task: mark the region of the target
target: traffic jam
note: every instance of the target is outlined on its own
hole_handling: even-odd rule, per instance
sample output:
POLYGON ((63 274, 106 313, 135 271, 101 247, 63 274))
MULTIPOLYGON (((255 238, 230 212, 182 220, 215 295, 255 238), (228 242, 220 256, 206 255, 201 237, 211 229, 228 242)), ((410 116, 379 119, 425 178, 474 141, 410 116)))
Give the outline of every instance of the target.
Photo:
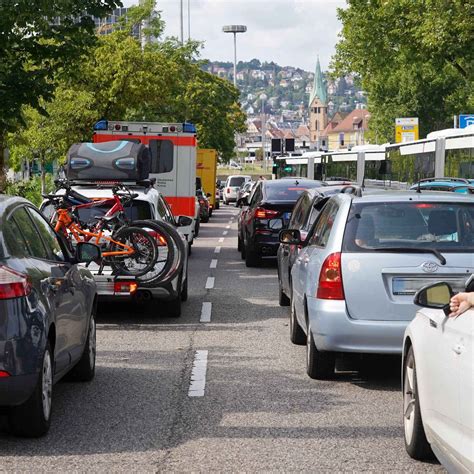
MULTIPOLYGON (((12 436, 37 438, 55 429, 52 418, 55 384, 62 379, 88 383, 95 378, 97 353, 101 350, 96 337, 101 305, 117 302, 131 311, 140 304, 155 318, 179 318, 187 304, 193 248, 216 216, 229 210, 236 213, 233 264, 240 264, 249 277, 258 267, 271 271, 277 279, 279 291, 272 296, 287 310, 286 334, 292 344, 306 347, 305 371, 316 387, 334 379, 349 366, 356 371, 371 357, 397 357, 400 369, 399 422, 408 456, 424 462, 436 458, 451 472, 474 472, 474 384, 473 380, 474 290, 474 179, 444 177, 425 179, 412 183, 360 176, 371 164, 370 150, 360 150, 344 170, 342 161, 315 155, 287 160, 285 166, 274 165, 273 177, 258 176, 235 170, 219 178, 217 151, 199 148, 193 124, 110 121, 96 122, 92 142, 71 144, 66 161, 55 181, 55 192, 44 195, 40 208, 19 197, 0 195, 0 348, 0 405, 12 436)), ((383 175, 394 163, 381 165, 376 158, 383 175)), ((256 295, 262 282, 257 280, 254 288, 256 295)), ((207 362, 207 352, 198 360, 207 362)))

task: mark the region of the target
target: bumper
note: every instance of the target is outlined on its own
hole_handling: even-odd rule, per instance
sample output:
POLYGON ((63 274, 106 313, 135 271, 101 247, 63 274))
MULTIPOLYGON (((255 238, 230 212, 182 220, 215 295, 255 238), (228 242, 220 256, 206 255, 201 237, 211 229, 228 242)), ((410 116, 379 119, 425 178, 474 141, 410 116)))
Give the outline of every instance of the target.
POLYGON ((402 354, 404 333, 409 321, 388 321, 356 320, 352 319, 347 315, 345 301, 319 300, 315 298, 307 297, 309 318, 314 340, 318 350, 340 352, 388 354, 402 354))
POLYGON ((256 234, 253 246, 255 250, 260 256, 265 257, 276 257, 277 255, 280 243, 279 244, 278 236, 272 236, 260 235, 256 234))
POLYGON ((0 407, 16 406, 21 404, 28 400, 35 388, 38 378, 38 374, 31 374, 27 375, 20 375, 3 378, 0 379, 0 407))

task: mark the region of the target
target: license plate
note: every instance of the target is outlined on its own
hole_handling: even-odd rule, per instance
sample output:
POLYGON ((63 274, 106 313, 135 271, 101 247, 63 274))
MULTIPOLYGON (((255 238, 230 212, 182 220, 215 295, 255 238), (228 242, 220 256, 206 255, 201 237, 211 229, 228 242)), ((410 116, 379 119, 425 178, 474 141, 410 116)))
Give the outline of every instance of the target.
POLYGON ((447 277, 440 275, 435 278, 393 278, 392 283, 392 291, 393 295, 413 295, 420 289, 425 286, 441 281, 448 283, 452 288, 456 292, 464 291, 465 283, 465 278, 459 278, 447 277))

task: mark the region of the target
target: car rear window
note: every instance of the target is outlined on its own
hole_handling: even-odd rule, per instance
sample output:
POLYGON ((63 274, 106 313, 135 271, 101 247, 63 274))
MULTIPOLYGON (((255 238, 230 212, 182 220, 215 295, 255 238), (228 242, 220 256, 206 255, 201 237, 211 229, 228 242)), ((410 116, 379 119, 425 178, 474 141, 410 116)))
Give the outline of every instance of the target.
POLYGON ((229 181, 229 186, 237 187, 241 187, 244 182, 246 181, 245 177, 231 177, 229 181))
POLYGON ((344 239, 344 251, 367 252, 385 248, 433 248, 437 250, 450 252, 474 252, 474 204, 429 202, 420 203, 408 202, 391 202, 387 203, 357 203, 352 206, 347 223, 344 239))
POLYGON ((278 182, 267 183, 265 191, 267 201, 292 201, 296 202, 299 197, 304 190, 316 187, 314 183, 304 183, 298 182, 286 183, 283 181, 278 182))

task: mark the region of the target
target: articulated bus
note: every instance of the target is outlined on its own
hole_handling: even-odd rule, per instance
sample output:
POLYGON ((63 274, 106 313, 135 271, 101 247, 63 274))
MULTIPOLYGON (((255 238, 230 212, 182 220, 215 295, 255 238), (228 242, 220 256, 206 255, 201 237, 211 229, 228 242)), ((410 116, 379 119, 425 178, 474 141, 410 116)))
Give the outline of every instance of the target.
POLYGON ((279 166, 279 177, 288 176, 303 176, 311 179, 332 180, 348 180, 361 184, 363 180, 368 185, 390 187, 405 189, 422 179, 431 178, 453 177, 458 178, 474 178, 474 125, 463 129, 450 129, 430 133, 426 139, 404 143, 381 145, 370 145, 355 147, 348 151, 318 152, 310 152, 297 159, 286 158, 286 166, 279 166))

